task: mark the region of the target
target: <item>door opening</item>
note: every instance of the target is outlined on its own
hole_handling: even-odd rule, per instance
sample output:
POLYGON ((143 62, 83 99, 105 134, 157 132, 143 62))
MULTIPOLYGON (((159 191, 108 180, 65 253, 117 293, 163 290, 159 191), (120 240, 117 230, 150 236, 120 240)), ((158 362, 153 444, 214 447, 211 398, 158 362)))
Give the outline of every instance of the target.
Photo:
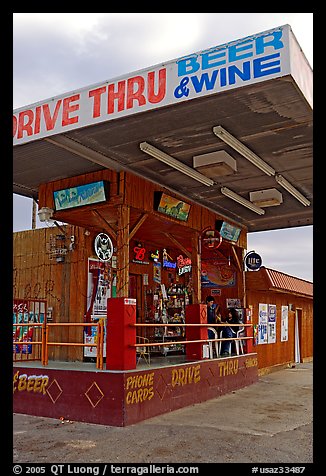
POLYGON ((302 309, 296 309, 295 312, 295 359, 295 363, 300 363, 301 361, 301 334, 302 314, 302 309))

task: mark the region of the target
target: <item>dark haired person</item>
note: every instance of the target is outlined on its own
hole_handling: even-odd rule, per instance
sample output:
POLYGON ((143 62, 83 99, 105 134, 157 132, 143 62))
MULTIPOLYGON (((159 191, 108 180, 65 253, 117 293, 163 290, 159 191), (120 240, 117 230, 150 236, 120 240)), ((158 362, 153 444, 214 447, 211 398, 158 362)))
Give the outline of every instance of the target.
MULTIPOLYGON (((237 310, 234 308, 229 308, 226 320, 227 323, 232 324, 239 324, 239 316, 237 310)), ((238 326, 225 326, 223 329, 222 333, 222 337, 225 338, 229 338, 236 337, 238 326)), ((231 348, 232 342, 233 341, 230 340, 226 341, 222 341, 221 346, 221 356, 223 357, 230 356, 231 354, 231 348)))
MULTIPOLYGON (((221 310, 219 305, 215 303, 215 300, 213 296, 209 296, 206 298, 207 310, 207 323, 213 326, 214 324, 222 322, 221 321, 221 310)), ((208 338, 210 339, 214 339, 215 337, 212 331, 208 330, 208 338)))

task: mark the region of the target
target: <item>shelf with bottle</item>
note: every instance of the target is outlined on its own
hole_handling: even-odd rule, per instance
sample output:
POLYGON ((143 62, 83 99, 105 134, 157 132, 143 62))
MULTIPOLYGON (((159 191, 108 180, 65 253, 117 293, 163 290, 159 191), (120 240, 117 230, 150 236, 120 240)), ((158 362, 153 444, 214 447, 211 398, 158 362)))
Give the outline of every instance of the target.
MULTIPOLYGON (((178 283, 176 284, 171 284, 167 290, 162 290, 162 286, 151 290, 146 290, 146 307, 145 322, 161 324, 175 324, 175 326, 162 326, 154 327, 145 335, 153 342, 165 342, 175 340, 183 340, 185 337, 185 327, 181 325, 185 323, 185 318, 186 306, 190 303, 190 299, 187 287, 178 283)), ((178 344, 164 347, 153 346, 150 352, 159 352, 165 355, 169 352, 184 351, 184 345, 178 344)))
MULTIPOLYGON (((171 326, 163 327, 164 331, 162 334, 162 342, 166 342, 175 340, 178 341, 185 339, 185 327, 181 325, 185 323, 185 311, 186 307, 189 303, 189 299, 186 287, 179 284, 169 286, 167 293, 167 298, 164 302, 164 306, 162 312, 162 323, 175 324, 175 326, 171 326)), ((180 344, 163 346, 162 350, 163 356, 170 352, 184 352, 184 345, 180 344)))

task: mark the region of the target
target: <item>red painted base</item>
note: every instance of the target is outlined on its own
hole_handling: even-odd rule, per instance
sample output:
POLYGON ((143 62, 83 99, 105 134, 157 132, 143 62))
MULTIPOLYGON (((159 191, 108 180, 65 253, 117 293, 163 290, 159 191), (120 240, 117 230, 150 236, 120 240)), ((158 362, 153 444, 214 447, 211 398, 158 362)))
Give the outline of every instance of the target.
POLYGON ((14 395, 14 412, 46 417, 57 418, 114 426, 126 426, 171 411, 208 400, 255 383, 258 379, 257 353, 243 356, 196 362, 185 364, 138 371, 124 371, 120 372, 100 371, 57 370, 44 367, 34 368, 15 366, 14 371, 13 385, 14 395))

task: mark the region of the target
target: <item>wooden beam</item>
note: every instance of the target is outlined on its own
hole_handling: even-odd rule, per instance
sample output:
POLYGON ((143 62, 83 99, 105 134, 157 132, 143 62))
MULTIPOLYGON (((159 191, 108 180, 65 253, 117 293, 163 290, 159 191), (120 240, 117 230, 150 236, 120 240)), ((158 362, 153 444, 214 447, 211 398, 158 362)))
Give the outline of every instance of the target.
POLYGON ((132 230, 130 232, 129 236, 129 240, 131 240, 135 234, 142 225, 147 218, 148 217, 148 213, 146 213, 142 215, 134 226, 132 230))
POLYGON ((192 255, 184 246, 169 233, 164 233, 168 238, 171 241, 190 259, 191 259, 192 255))
POLYGON ((117 239, 117 234, 115 230, 113 228, 105 219, 99 212, 98 210, 94 209, 95 210, 91 210, 91 212, 94 216, 100 220, 105 230, 112 234, 115 240, 117 239))
POLYGON ((117 242, 117 297, 128 297, 129 291, 129 227, 130 211, 129 207, 125 205, 120 205, 118 212, 118 219, 117 242))
POLYGON ((236 251, 233 245, 231 246, 234 257, 238 267, 239 271, 242 272, 243 270, 242 266, 236 251))
POLYGON ((192 253, 191 257, 192 267, 192 283, 193 289, 192 304, 201 304, 201 258, 199 244, 199 233, 195 233, 192 237, 192 253))

